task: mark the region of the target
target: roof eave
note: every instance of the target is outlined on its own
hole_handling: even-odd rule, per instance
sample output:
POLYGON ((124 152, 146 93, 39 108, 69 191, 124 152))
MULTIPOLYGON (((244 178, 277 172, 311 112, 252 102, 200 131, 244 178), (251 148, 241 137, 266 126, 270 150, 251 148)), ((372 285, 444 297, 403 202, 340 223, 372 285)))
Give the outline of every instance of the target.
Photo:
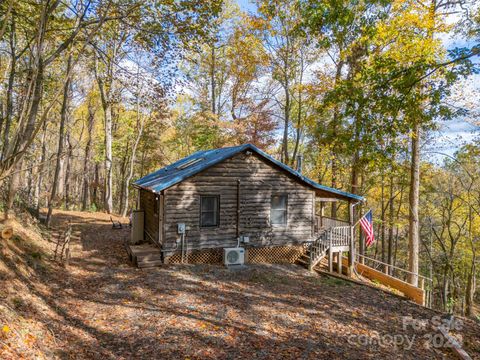
MULTIPOLYGON (((214 160, 209 161, 208 166, 195 168, 194 170, 176 178, 170 179, 167 183, 155 190, 154 186, 150 187, 140 185, 137 181, 148 180, 147 183, 155 181, 155 176, 152 176, 154 173, 148 175, 136 181, 133 186, 137 188, 147 190, 157 194, 181 182, 186 179, 199 173, 238 154, 247 150, 250 150, 268 161, 282 170, 288 173, 306 185, 316 190, 323 191, 333 195, 333 198, 349 201, 357 201, 355 202, 366 201, 363 197, 319 184, 307 177, 296 171, 287 165, 282 163, 253 145, 248 143, 237 147, 236 151, 232 152, 227 155, 214 160)), ((195 154, 200 153, 198 151, 186 158, 190 158, 195 154)))

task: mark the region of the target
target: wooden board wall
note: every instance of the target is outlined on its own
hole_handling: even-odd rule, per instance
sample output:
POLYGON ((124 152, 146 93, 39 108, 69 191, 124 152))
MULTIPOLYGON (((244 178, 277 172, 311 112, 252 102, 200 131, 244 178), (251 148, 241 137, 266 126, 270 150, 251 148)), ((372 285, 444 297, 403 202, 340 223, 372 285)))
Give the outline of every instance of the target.
POLYGON ((158 241, 159 237, 159 221, 158 214, 154 213, 155 206, 156 196, 155 194, 146 190, 140 189, 139 192, 140 192, 139 197, 140 195, 139 209, 144 211, 144 220, 145 240, 151 240, 158 241))
POLYGON ((240 179, 240 234, 250 237, 250 246, 273 246, 298 245, 310 239, 313 234, 314 218, 314 191, 263 160, 255 154, 248 155, 241 153, 194 176, 164 191, 165 211, 165 238, 162 248, 167 251, 178 249, 176 244, 179 239, 177 232, 177 223, 185 223, 189 228, 186 237, 189 249, 232 247, 237 246, 237 179, 240 179), (201 228, 199 210, 201 195, 220 195, 220 226, 211 228, 201 228), (288 194, 287 226, 270 226, 270 209, 271 195, 288 194))

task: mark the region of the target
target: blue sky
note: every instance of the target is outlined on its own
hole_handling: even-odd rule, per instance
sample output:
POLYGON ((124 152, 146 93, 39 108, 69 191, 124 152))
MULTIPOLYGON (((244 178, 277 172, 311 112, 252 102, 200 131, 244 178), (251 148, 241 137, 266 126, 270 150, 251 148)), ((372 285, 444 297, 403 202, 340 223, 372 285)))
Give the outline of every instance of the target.
POLYGON ((253 1, 245 0, 237 0, 237 2, 243 11, 254 12, 256 9, 256 5, 251 2, 253 1))

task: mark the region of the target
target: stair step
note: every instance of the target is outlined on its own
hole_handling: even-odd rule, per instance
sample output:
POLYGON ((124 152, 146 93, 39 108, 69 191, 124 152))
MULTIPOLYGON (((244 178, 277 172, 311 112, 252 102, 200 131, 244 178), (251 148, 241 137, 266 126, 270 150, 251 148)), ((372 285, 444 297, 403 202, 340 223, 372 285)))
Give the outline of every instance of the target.
POLYGON ((308 265, 308 261, 305 260, 301 258, 300 258, 296 260, 298 261, 296 262, 302 263, 300 264, 308 265))
POLYGON ((143 261, 137 262, 137 264, 138 268, 145 268, 158 266, 163 264, 162 260, 153 260, 151 261, 143 261))
POLYGON ((137 261, 146 261, 157 260, 161 260, 161 253, 159 252, 155 252, 157 253, 140 254, 136 254, 137 261))

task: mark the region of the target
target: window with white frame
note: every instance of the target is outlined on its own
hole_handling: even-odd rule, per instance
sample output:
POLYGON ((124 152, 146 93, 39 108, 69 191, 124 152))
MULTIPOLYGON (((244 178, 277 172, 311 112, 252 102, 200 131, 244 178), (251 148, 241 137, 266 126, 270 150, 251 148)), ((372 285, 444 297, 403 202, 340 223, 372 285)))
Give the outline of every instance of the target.
POLYGON ((284 194, 279 195, 271 195, 271 207, 270 220, 272 225, 287 225, 287 208, 288 196, 284 194))

